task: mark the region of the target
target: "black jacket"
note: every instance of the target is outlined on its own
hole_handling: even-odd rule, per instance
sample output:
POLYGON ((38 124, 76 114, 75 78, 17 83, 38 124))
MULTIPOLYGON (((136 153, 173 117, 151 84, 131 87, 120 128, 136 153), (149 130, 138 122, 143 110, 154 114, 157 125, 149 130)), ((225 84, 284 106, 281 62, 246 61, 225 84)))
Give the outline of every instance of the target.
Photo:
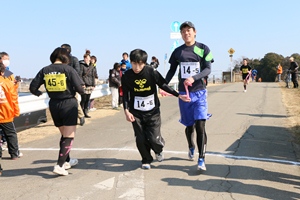
POLYGON ((68 65, 62 64, 52 64, 50 65, 45 67, 41 69, 32 81, 29 88, 31 93, 39 97, 42 93, 39 89, 42 84, 44 84, 47 92, 50 98, 53 99, 65 99, 74 98, 76 92, 83 94, 84 90, 82 86, 83 84, 82 80, 79 77, 75 70, 68 65), (67 89, 63 90, 48 91, 47 86, 48 85, 52 86, 55 85, 59 85, 64 86, 60 83, 64 83, 64 81, 60 82, 59 79, 53 78, 47 82, 45 80, 45 76, 48 75, 59 75, 62 74, 65 76, 66 88, 67 89))
POLYGON ((80 65, 77 57, 73 56, 70 54, 69 57, 69 64, 68 65, 75 69, 78 74, 80 73, 80 65))
POLYGON ((113 87, 118 88, 121 86, 121 82, 120 71, 118 71, 114 69, 110 69, 109 72, 109 87, 113 87))
POLYGON ((94 88, 95 84, 95 67, 91 65, 87 65, 82 59, 80 62, 79 60, 80 66, 80 71, 79 75, 82 79, 85 84, 85 86, 93 86, 94 88))

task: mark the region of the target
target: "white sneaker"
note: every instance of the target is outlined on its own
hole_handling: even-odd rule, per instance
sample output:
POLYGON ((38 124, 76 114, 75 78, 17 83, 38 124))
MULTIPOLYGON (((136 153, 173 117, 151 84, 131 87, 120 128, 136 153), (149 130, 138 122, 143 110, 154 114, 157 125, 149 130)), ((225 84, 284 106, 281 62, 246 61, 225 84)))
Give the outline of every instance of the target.
POLYGON ((244 90, 244 93, 248 92, 246 91, 248 90, 244 90))
POLYGON ((157 154, 155 154, 156 156, 157 161, 161 162, 162 161, 164 160, 164 156, 162 151, 161 153, 157 154))
POLYGON ((8 142, 3 142, 2 145, 2 151, 8 150, 7 143, 8 142))
POLYGON ((151 168, 150 164, 142 164, 142 169, 151 169, 151 168))
POLYGON ((19 152, 18 158, 22 157, 23 155, 23 153, 21 152, 19 152))
POLYGON ((64 176, 68 175, 68 171, 65 170, 63 165, 63 167, 58 166, 60 165, 55 165, 54 168, 53 173, 64 176))
POLYGON ((91 112, 96 110, 96 108, 92 108, 88 111, 92 111, 91 112))
POLYGON ((78 164, 78 159, 74 158, 71 158, 69 162, 65 162, 64 165, 64 169, 68 170, 69 169, 74 166, 78 164))

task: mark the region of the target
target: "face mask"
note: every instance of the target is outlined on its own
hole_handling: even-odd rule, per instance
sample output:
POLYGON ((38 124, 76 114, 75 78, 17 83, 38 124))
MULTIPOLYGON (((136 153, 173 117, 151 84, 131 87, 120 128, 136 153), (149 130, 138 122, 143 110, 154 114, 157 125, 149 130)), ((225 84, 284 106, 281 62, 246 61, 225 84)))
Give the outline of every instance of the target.
POLYGON ((6 67, 8 67, 10 64, 10 60, 2 60, 3 65, 6 67))

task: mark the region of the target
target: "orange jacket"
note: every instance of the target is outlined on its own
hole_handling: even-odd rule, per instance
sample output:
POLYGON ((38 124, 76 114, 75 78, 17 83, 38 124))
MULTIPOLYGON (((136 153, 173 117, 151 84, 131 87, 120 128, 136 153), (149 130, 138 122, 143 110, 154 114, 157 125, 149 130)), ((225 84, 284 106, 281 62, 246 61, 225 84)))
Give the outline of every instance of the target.
POLYGON ((14 121, 14 117, 18 117, 20 115, 20 111, 18 101, 18 93, 17 91, 18 85, 13 83, 13 82, 8 79, 3 77, 4 76, 0 76, 0 123, 6 123, 14 121))
POLYGON ((282 66, 280 64, 277 68, 277 74, 282 74, 282 66))

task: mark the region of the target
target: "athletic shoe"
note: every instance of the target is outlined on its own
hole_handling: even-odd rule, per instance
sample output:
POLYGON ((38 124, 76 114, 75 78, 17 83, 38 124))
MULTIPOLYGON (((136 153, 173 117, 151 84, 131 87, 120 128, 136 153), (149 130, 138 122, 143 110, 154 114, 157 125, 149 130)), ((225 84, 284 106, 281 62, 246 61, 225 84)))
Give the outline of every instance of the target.
POLYGON ((194 160, 194 151, 195 149, 193 147, 189 149, 188 154, 189 160, 194 160))
POLYGON ((147 164, 142 164, 142 169, 151 169, 151 168, 150 164, 145 163, 147 164))
POLYGON ((55 165, 54 168, 53 173, 64 176, 68 175, 68 171, 65 170, 64 166, 60 167, 59 165, 55 165))
POLYGON ((74 166, 78 164, 78 159, 74 158, 71 158, 69 162, 65 162, 64 164, 64 168, 67 170, 74 166))
POLYGON ((83 126, 85 123, 85 118, 83 117, 81 118, 80 119, 80 124, 79 122, 80 126, 83 126))
POLYGON ((198 167, 197 165, 198 170, 206 171, 206 169, 205 162, 203 158, 199 158, 198 161, 198 167))
POLYGON ((96 109, 97 108, 92 108, 88 110, 92 112, 95 111, 96 109))
POLYGON ((13 160, 17 160, 17 159, 22 157, 23 155, 23 153, 19 152, 17 157, 12 156, 11 159, 13 160))
POLYGON ((7 143, 8 142, 3 142, 2 145, 2 151, 8 150, 7 143))
POLYGON ((244 90, 244 93, 248 92, 246 91, 248 90, 244 90))
POLYGON ((164 160, 164 156, 162 151, 161 153, 157 154, 156 155, 157 162, 158 161, 160 162, 164 160))

